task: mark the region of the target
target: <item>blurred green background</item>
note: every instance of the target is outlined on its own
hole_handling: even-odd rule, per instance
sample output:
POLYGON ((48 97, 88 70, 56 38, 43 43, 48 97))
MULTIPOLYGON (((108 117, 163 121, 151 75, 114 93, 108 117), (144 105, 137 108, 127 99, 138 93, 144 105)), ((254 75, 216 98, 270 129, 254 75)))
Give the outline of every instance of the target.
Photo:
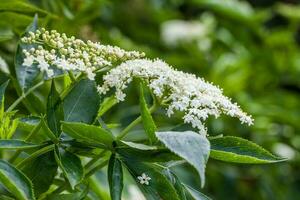
MULTIPOLYGON (((214 199, 259 199, 280 199, 284 200, 300 198, 300 137, 299 133, 300 127, 300 2, 293 0, 278 1, 273 0, 151 0, 37 0, 26 1, 0 0, 0 67, 0 83, 13 74, 13 59, 19 36, 30 22, 35 13, 39 14, 41 26, 76 36, 85 40, 100 41, 105 44, 116 45, 128 50, 143 50, 149 58, 159 57, 178 69, 196 74, 224 88, 224 93, 240 104, 245 111, 253 115, 256 123, 250 127, 240 125, 237 120, 224 117, 218 120, 212 119, 208 121, 209 135, 235 135, 252 140, 278 155, 289 158, 288 162, 271 165, 242 165, 226 163, 209 160, 206 173, 207 181, 203 192, 214 199)), ((138 106, 133 106, 136 99, 133 87, 133 94, 127 103, 114 108, 114 112, 105 116, 105 120, 116 123, 126 123, 139 113, 138 106)), ((174 169, 182 180, 196 188, 200 188, 196 173, 190 168, 185 166, 174 169)), ((178 119, 166 120, 159 113, 155 116, 161 127, 172 127, 181 123, 178 119)), ((11 87, 5 101, 9 104, 17 97, 15 90, 11 87)), ((26 114, 27 110, 19 112, 26 114)))

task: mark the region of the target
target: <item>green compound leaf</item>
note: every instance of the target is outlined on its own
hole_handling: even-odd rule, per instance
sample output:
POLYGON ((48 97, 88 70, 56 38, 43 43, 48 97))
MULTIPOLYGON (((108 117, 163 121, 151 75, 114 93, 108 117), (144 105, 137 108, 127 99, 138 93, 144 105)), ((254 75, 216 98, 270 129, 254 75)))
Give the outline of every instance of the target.
POLYGON ((70 184, 72 189, 74 190, 76 185, 78 185, 82 180, 84 176, 84 171, 80 158, 74 154, 67 151, 61 148, 56 148, 55 153, 55 157, 57 162, 70 184))
POLYGON ((210 144, 206 137, 195 132, 190 131, 180 132, 174 132, 171 131, 167 132, 156 132, 156 136, 157 136, 159 140, 165 144, 167 148, 184 159, 195 168, 198 172, 200 176, 201 181, 201 185, 203 188, 205 181, 205 168, 209 155, 210 148, 210 144))
POLYGON ((2 160, 0 160, 0 180, 3 185, 18 199, 23 200, 34 200, 35 198, 31 181, 21 172, 16 168, 10 164, 2 160))
POLYGON ((95 82, 87 79, 83 79, 76 84, 69 94, 65 97, 63 106, 64 114, 64 120, 70 122, 81 122, 89 124, 93 123, 97 115, 99 109, 100 103, 100 98, 96 88, 95 82))
POLYGON ((140 103, 141 115, 144 128, 144 129, 148 136, 151 144, 155 143, 157 140, 156 135, 155 137, 156 126, 154 121, 149 110, 146 102, 144 96, 143 84, 141 82, 140 84, 140 103))
POLYGON ((226 136, 224 137, 216 138, 210 140, 211 144, 211 150, 210 157, 219 160, 227 162, 242 163, 253 164, 257 164, 272 163, 285 161, 287 159, 280 158, 275 156, 263 148, 256 144, 250 141, 238 137, 230 136, 226 136))
POLYGON ((30 143, 20 140, 11 139, 9 140, 0 140, 0 149, 19 149, 17 150, 31 149, 40 147, 43 145, 39 145, 31 143, 30 143))
POLYGON ((132 160, 128 159, 122 159, 133 178, 143 193, 147 200, 156 200, 160 199, 167 200, 180 200, 179 196, 177 194, 176 190, 166 177, 164 176, 162 168, 155 165, 141 162, 133 162, 132 160), (149 179, 149 184, 141 184, 140 179, 139 181, 138 177, 142 176, 143 173, 152 179, 150 181, 149 179))
POLYGON ((111 148, 114 138, 112 134, 106 130, 102 128, 97 126, 89 125, 83 123, 71 122, 62 122, 62 128, 63 132, 67 134, 71 137, 80 141, 83 141, 90 144, 94 144, 95 146, 99 146, 103 148, 111 148))
POLYGON ((50 92, 48 96, 47 105, 47 119, 48 125, 51 131, 57 136, 59 136, 61 133, 61 126, 60 121, 63 121, 64 119, 64 115, 62 102, 59 95, 58 90, 57 92, 55 85, 55 83, 52 79, 52 83, 50 92))
POLYGON ((111 199, 114 200, 121 200, 123 187, 123 173, 121 161, 115 157, 115 154, 112 154, 112 155, 110 158, 108 166, 108 179, 110 191, 111 199))

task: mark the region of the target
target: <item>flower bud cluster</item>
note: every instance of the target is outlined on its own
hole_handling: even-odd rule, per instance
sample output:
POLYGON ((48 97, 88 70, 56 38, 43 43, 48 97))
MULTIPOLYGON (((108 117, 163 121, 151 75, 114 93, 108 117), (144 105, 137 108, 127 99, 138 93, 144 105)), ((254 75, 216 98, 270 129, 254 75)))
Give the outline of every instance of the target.
POLYGON ((126 51, 118 47, 107 45, 103 45, 97 42, 93 42, 89 41, 85 42, 72 36, 73 37, 67 37, 65 33, 61 34, 54 30, 48 31, 41 29, 34 32, 29 32, 27 36, 23 37, 21 41, 27 44, 35 44, 35 47, 28 50, 23 50, 25 57, 23 65, 25 66, 30 66, 35 63, 37 63, 37 67, 43 72, 45 72, 51 78, 54 74, 54 69, 57 68, 66 71, 74 71, 85 72, 89 79, 93 80, 95 76, 96 71, 104 67, 110 66, 115 63, 143 57, 145 54, 135 51, 126 51))
POLYGON ((239 106, 235 103, 232 103, 228 97, 224 96, 222 90, 216 86, 213 85, 194 75, 175 70, 171 66, 160 60, 137 59, 124 62, 115 68, 109 71, 103 78, 104 82, 102 86, 98 86, 98 90, 100 94, 106 94, 110 89, 115 88, 115 94, 118 101, 123 101, 126 95, 124 90, 132 80, 134 78, 138 78, 146 82, 153 94, 162 102, 167 103, 167 115, 170 117, 176 111, 180 111, 184 113, 183 119, 185 123, 191 124, 193 127, 198 129, 200 133, 206 134, 206 129, 203 122, 210 116, 219 117, 222 113, 233 117, 237 117, 241 122, 250 125, 253 123, 253 119, 241 110, 239 106))

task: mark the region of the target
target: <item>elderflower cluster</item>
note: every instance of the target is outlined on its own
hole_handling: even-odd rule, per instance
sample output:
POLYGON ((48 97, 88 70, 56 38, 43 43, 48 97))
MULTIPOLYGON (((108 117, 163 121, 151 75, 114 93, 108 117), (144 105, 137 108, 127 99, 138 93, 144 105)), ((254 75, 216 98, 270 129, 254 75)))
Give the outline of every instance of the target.
POLYGON ((203 122, 211 115, 217 117, 221 114, 225 114, 230 116, 239 118, 241 122, 250 125, 253 123, 253 119, 241 110, 239 106, 235 103, 232 103, 228 97, 224 96, 221 89, 192 74, 185 73, 174 69, 164 62, 160 60, 137 59, 124 62, 115 68, 109 71, 103 78, 104 82, 102 86, 98 86, 99 93, 106 94, 112 87, 116 90, 115 94, 118 101, 123 101, 126 95, 125 95, 124 90, 132 80, 134 78, 139 78, 146 82, 153 94, 162 102, 168 105, 167 108, 167 115, 170 117, 176 111, 180 111, 184 113, 183 119, 185 123, 191 124, 193 127, 198 129, 200 133, 206 134, 206 129, 203 122))
POLYGON ((93 42, 89 41, 85 42, 72 36, 73 37, 67 37, 65 33, 61 34, 54 30, 50 31, 43 29, 33 32, 29 32, 28 36, 22 38, 21 41, 27 44, 35 44, 30 50, 22 50, 25 56, 23 65, 29 67, 36 63, 41 72, 45 72, 49 78, 55 74, 55 68, 64 71, 69 71, 82 72, 86 73, 89 79, 94 80, 95 72, 100 69, 110 66, 114 63, 143 57, 145 53, 140 53, 136 51, 126 51, 118 47, 107 45, 103 45, 97 42, 93 42))

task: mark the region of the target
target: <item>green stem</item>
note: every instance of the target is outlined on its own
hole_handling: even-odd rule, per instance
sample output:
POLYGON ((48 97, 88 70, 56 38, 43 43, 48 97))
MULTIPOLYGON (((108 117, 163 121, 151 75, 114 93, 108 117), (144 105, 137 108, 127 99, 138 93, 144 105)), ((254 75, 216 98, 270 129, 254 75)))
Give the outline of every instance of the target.
POLYGON ((94 173, 102 168, 108 164, 109 160, 108 158, 107 160, 105 160, 95 167, 88 172, 86 173, 85 178, 87 178, 93 175, 94 173))
MULTIPOLYGON (((129 132, 130 130, 142 121, 142 117, 140 116, 138 117, 133 121, 124 129, 123 130, 117 137, 118 140, 120 140, 124 138, 129 132)), ((156 104, 153 104, 151 108, 149 109, 150 113, 154 112, 157 108, 156 104)))
POLYGON ((39 156, 46 153, 51 151, 53 150, 55 145, 53 144, 51 145, 49 145, 35 152, 28 157, 23 160, 19 163, 18 163, 16 167, 18 168, 22 168, 23 166, 29 162, 30 162, 39 156))
MULTIPOLYGON (((28 135, 25 139, 24 141, 29 141, 33 135, 34 135, 40 130, 41 126, 41 122, 38 122, 40 123, 36 126, 34 128, 28 135)), ((9 162, 12 163, 15 161, 22 151, 23 150, 19 150, 17 151, 16 151, 14 155, 10 158, 9 162)))
POLYGON ((68 73, 70 77, 70 79, 73 81, 71 82, 76 82, 76 79, 73 73, 71 72, 73 71, 68 71, 68 73))
POLYGON ((25 99, 28 95, 39 87, 43 85, 44 83, 44 81, 42 81, 32 87, 26 92, 21 95, 7 110, 7 112, 9 112, 13 110, 14 108, 15 110, 15 107, 25 99))
POLYGON ((84 167, 86 169, 88 169, 89 168, 101 158, 102 158, 107 151, 108 150, 104 150, 101 152, 88 162, 84 167))

